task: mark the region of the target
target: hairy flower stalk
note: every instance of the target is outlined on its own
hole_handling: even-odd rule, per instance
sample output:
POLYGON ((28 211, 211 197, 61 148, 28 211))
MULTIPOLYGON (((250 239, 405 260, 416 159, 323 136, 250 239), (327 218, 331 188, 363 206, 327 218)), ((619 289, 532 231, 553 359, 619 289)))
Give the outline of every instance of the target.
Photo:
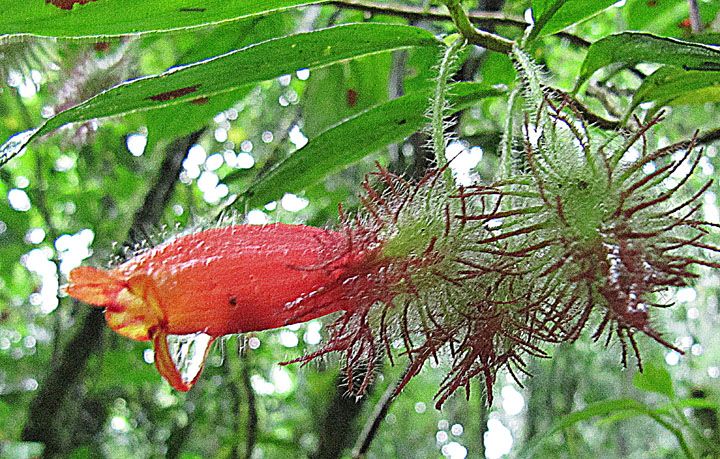
MULTIPOLYGON (((348 303, 353 303, 330 327, 329 337, 320 349, 291 362, 307 362, 332 352, 344 352, 347 381, 355 381, 357 369, 362 369, 362 380, 355 389, 361 394, 373 377, 372 367, 380 354, 386 354, 392 362, 399 347, 411 362, 409 371, 398 387, 398 392, 419 372, 428 360, 450 356, 451 368, 438 393, 438 407, 459 387, 468 387, 473 376, 482 375, 490 395, 498 368, 523 368, 523 354, 546 355, 538 345, 540 336, 527 325, 527 317, 541 308, 542 304, 523 304, 511 295, 524 289, 532 290, 536 287, 518 274, 516 258, 505 258, 477 250, 477 241, 491 236, 484 225, 473 219, 469 213, 474 206, 461 189, 456 196, 447 193, 441 170, 430 171, 418 184, 411 184, 381 168, 375 175, 377 184, 364 183, 365 193, 361 198, 365 210, 353 218, 343 216, 342 222, 349 246, 360 252, 373 252, 372 263, 365 263, 357 273, 328 288, 324 287, 306 297, 323 306, 322 297, 341 287, 348 303)), ((300 298, 291 306, 301 318, 306 313, 305 298, 300 298)))
MULTIPOLYGON (((519 382, 527 356, 545 357, 548 346, 575 340, 593 323, 593 339, 619 340, 624 364, 630 348, 641 365, 636 335, 645 335, 667 347, 681 352, 654 326, 650 309, 664 306, 662 297, 670 288, 687 285, 697 277, 694 266, 720 268, 720 249, 707 240, 720 226, 702 221, 700 199, 711 183, 694 190, 689 185, 701 157, 694 149, 646 151, 645 133, 661 120, 656 119, 632 133, 601 135, 586 125, 570 99, 545 92, 542 74, 521 50, 513 52, 521 81, 513 97, 498 177, 493 183, 457 188, 446 180, 447 163, 413 184, 381 168, 363 183, 362 208, 356 215, 341 214, 340 228, 331 231, 297 225, 231 226, 183 236, 142 253, 108 272, 83 267, 71 272, 68 294, 92 304, 105 307, 109 325, 128 338, 154 341, 159 371, 178 389, 188 390, 200 370, 184 378, 167 343, 168 335, 203 333, 211 340, 224 334, 273 328, 338 312, 321 348, 291 362, 308 362, 332 353, 343 353, 348 386, 360 395, 368 388, 380 357, 409 359, 410 368, 396 390, 400 391, 431 360, 447 362, 450 368, 437 393, 438 408, 460 387, 468 390, 473 377, 483 380, 490 404, 497 371, 505 368, 519 382)), ((442 115, 432 118, 442 125, 442 115)))
MULTIPOLYGON (((399 385, 398 391, 430 360, 447 356, 451 367, 438 392, 438 408, 458 387, 468 388, 472 377, 483 377, 490 402, 496 372, 505 367, 514 376, 523 369, 525 355, 544 356, 547 345, 575 341, 592 322, 596 341, 604 335, 606 344, 615 336, 621 344, 622 362, 626 365, 629 345, 641 366, 636 334, 641 333, 681 353, 652 323, 651 308, 667 306, 659 302, 669 288, 687 285, 697 276, 692 265, 719 268, 718 249, 706 240, 719 226, 702 221, 700 199, 711 183, 691 192, 688 186, 701 157, 694 149, 645 151, 645 133, 660 119, 655 119, 632 134, 593 135, 569 98, 552 98, 545 93, 542 74, 521 50, 514 53, 520 80, 521 114, 509 122, 503 161, 496 183, 462 188, 448 193, 440 171, 431 171, 420 183, 411 185, 381 169, 374 187, 365 182, 364 210, 359 217, 342 219, 351 245, 373 247, 378 255, 374 267, 348 282, 362 281, 373 290, 350 289, 356 307, 345 312, 332 326, 329 338, 320 350, 296 360, 305 362, 330 352, 345 352, 347 379, 353 380, 353 368, 370 366, 382 351, 391 357, 396 346, 411 362, 408 373, 399 385)), ((361 392, 373 372, 366 372, 361 392)))

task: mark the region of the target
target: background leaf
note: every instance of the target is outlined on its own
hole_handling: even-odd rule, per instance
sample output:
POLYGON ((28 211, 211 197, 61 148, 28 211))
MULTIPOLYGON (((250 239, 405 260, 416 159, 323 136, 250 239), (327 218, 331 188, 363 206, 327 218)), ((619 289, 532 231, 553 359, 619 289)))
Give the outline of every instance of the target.
MULTIPOLYGON (((688 10, 688 0, 628 0, 621 10, 629 30, 642 30, 668 37, 686 38, 695 41, 699 41, 695 35, 689 33, 688 10)), ((720 9, 720 2, 712 1, 697 1, 701 21, 706 24, 710 23, 715 17, 720 9)))
POLYGON ((535 36, 542 36, 551 35, 579 22, 586 20, 617 3, 615 0, 595 0, 591 1, 583 0, 534 0, 532 3, 533 16, 536 23, 542 26, 535 32, 535 36), (557 10, 553 11, 555 7, 557 10))
MULTIPOLYGON (((295 192, 300 191, 386 145, 400 140, 421 129, 428 121, 426 114, 429 94, 425 91, 406 95, 369 109, 343 121, 310 140, 308 144, 294 153, 246 190, 244 196, 249 207, 259 207, 281 196, 285 192, 295 192)), ((482 98, 498 96, 504 94, 503 89, 494 89, 482 84, 459 83, 452 86, 450 104, 453 110, 459 110, 482 98)))
POLYGON ((645 391, 658 393, 672 399, 676 396, 670 374, 664 367, 649 362, 644 365, 643 372, 637 372, 633 377, 633 384, 639 389, 645 391))
POLYGON ((36 137, 43 135, 65 124, 126 113, 131 111, 152 109, 178 103, 194 103, 208 97, 234 90, 244 85, 265 80, 307 67, 317 67, 358 56, 416 46, 435 46, 438 42, 431 33, 419 28, 396 25, 366 23, 339 26, 318 31, 298 34, 264 42, 222 55, 212 59, 173 69, 159 75, 137 79, 121 84, 51 118, 24 141, 18 142, 14 139, 0 148, 0 162, 14 155, 36 137))
POLYGON ((611 35, 596 42, 591 45, 582 66, 576 88, 599 69, 610 65, 617 66, 621 65, 628 66, 643 62, 673 65, 688 70, 720 70, 720 49, 712 46, 683 41, 677 39, 661 37, 646 33, 632 32, 625 32, 611 35))
POLYGON ((634 412, 642 412, 647 411, 647 407, 633 399, 615 399, 592 403, 585 408, 566 415, 554 422, 552 426, 548 431, 537 437, 531 442, 527 444, 520 457, 534 457, 532 453, 539 445, 543 441, 553 435, 580 422, 586 421, 598 416, 604 416, 616 414, 629 411, 634 412))
POLYGON ((58 37, 72 37, 105 36, 156 32, 216 24, 223 21, 234 20, 267 14, 323 1, 293 0, 263 0, 243 1, 205 0, 199 3, 191 0, 98 1, 82 5, 76 4, 70 11, 59 8, 43 0, 24 0, 3 2, 3 13, 0 17, 0 29, 4 35, 29 34, 58 37))
MULTIPOLYGON (((192 35, 199 36, 196 43, 178 59, 175 65, 185 65, 197 62, 260 42, 291 33, 294 21, 286 14, 275 14, 263 18, 239 21, 217 27, 209 31, 197 31, 192 35)), ((200 100, 204 103, 182 103, 146 112, 146 124, 149 133, 148 140, 150 145, 159 139, 188 134, 201 128, 215 115, 244 97, 253 89, 253 85, 245 85, 237 89, 200 100), (180 124, 177 120, 184 120, 180 124)))
POLYGON ((720 71, 685 71, 672 66, 663 66, 645 79, 634 95, 631 106, 631 110, 644 102, 655 102, 654 112, 665 105, 701 104, 720 101, 720 71))

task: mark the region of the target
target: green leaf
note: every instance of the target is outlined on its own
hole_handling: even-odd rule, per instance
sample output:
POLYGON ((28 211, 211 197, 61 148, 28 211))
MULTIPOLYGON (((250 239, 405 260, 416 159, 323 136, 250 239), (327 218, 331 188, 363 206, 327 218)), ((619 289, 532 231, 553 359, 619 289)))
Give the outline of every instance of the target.
POLYGON ((388 96, 388 81, 392 60, 389 54, 370 56, 352 61, 337 64, 313 73, 313 77, 309 79, 303 96, 304 132, 309 137, 313 137, 339 121, 387 100, 388 96))
POLYGON ((207 97, 228 92, 245 85, 262 81, 304 68, 322 67, 340 61, 360 56, 412 47, 435 46, 439 43, 431 33, 419 28, 400 25, 364 23, 339 26, 311 32, 292 35, 255 44, 211 59, 172 69, 159 75, 141 78, 120 84, 74 107, 60 113, 46 121, 39 129, 16 135, 0 148, 0 166, 6 162, 34 139, 66 124, 141 110, 147 110, 180 103, 190 103, 202 101, 207 97))
POLYGON ((24 34, 58 37, 72 37, 107 36, 156 32, 217 24, 224 21, 235 20, 268 14, 310 4, 323 3, 324 0, 315 1, 303 0, 254 0, 250 1, 206 0, 200 2, 193 0, 94 1, 83 5, 76 4, 71 10, 65 10, 48 3, 44 0, 4 1, 3 13, 0 17, 0 30, 7 35, 24 34))
MULTIPOLYGON (((430 93, 424 92, 409 94, 371 108, 347 119, 328 129, 309 141, 307 145, 291 155, 269 173, 250 186, 243 195, 249 207, 258 207, 282 196, 283 192, 296 192, 306 188, 392 142, 400 141, 423 127, 428 122, 426 112, 430 93)), ((453 110, 457 111, 471 104, 481 98, 498 96, 504 94, 504 90, 491 88, 486 85, 474 83, 459 83, 452 86, 449 101, 453 110)))
POLYGON ((720 101, 720 71, 685 71, 672 66, 663 66, 644 80, 642 84, 634 94, 631 106, 631 110, 643 103, 652 101, 656 103, 655 111, 664 105, 701 104, 720 101))
POLYGON ((636 373, 633 378, 633 384, 639 389, 648 392, 654 392, 666 396, 671 399, 675 397, 675 394, 671 377, 668 371, 663 367, 652 363, 644 364, 643 372, 636 373))
POLYGON ((684 398, 686 399, 681 399, 674 402, 673 405, 669 405, 663 408, 669 409, 673 406, 680 408, 707 409, 720 410, 720 403, 714 400, 705 398, 684 398))
POLYGON ((89 446, 85 445, 75 449, 68 455, 68 459, 91 459, 93 456, 92 450, 89 446))
MULTIPOLYGON (((0 426, 3 432, 8 432, 8 434, 10 430, 8 427, 11 425, 10 422, 16 422, 12 414, 12 410, 10 405, 0 400, 0 426)), ((5 437, 6 434, 2 436, 5 437)), ((5 308, 2 309, 5 310, 5 308)))
POLYGON ((518 457, 533 457, 532 453, 540 444, 543 441, 556 433, 568 428, 580 422, 589 420, 595 417, 613 415, 628 411, 633 411, 648 412, 649 410, 646 406, 632 399, 616 399, 604 401, 596 402, 589 405, 584 409, 566 415, 557 420, 547 432, 539 435, 529 442, 518 457))
POLYGON ((533 30, 533 36, 544 36, 556 33, 574 24, 588 19, 615 4, 617 0, 595 0, 591 1, 583 0, 534 0, 532 3, 533 16, 536 30, 533 30))
POLYGON ((486 84, 491 85, 499 84, 510 85, 516 80, 516 70, 509 56, 501 53, 488 53, 485 59, 485 63, 480 70, 482 78, 481 81, 486 84))
POLYGON ((665 64, 680 67, 686 70, 720 70, 720 48, 702 44, 688 42, 672 38, 661 37, 646 33, 632 32, 624 32, 617 34, 611 35, 596 42, 591 45, 582 66, 576 88, 580 87, 594 72, 608 65, 623 65, 628 66, 643 62, 665 64))
POLYGON ((533 0, 532 5, 533 27, 528 37, 529 41, 538 37, 547 24, 552 18, 566 2, 568 0, 533 0))
MULTIPOLYGON (((132 352, 125 350, 112 350, 104 353, 101 360, 102 366, 100 370, 94 377, 92 389, 98 391, 120 386, 124 387, 141 386, 146 383, 153 383, 159 381, 159 376, 154 366, 143 361, 140 351, 132 352)), ((137 344, 136 349, 142 347, 137 344)))
MULTIPOLYGON (((217 27, 210 31, 205 30, 192 34, 198 36, 196 44, 181 56, 177 65, 196 62, 256 43, 291 33, 294 23, 288 20, 288 15, 277 14, 257 20, 241 21, 217 27)), ((202 100, 202 104, 184 103, 146 112, 146 125, 148 129, 148 149, 159 139, 169 139, 188 134, 202 128, 218 113, 230 107, 237 101, 245 97, 254 87, 246 85, 238 89, 202 100), (176 120, 182 120, 181 124, 176 120)))

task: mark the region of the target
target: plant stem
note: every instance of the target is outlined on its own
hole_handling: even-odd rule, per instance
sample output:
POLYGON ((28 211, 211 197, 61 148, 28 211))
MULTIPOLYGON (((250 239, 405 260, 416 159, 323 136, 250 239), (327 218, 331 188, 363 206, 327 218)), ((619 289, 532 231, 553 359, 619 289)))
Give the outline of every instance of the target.
POLYGON ((453 64, 459 52, 463 47, 465 43, 465 39, 459 36, 451 45, 447 47, 441 60, 431 107, 431 129, 432 141, 437 167, 443 171, 443 175, 448 186, 452 186, 453 183, 451 170, 449 169, 446 154, 445 121, 445 115, 447 107, 447 92, 448 80, 451 75, 453 64))
POLYGON ((685 440, 683 435, 681 431, 665 420, 661 416, 649 410, 646 414, 667 430, 673 434, 678 442, 678 443, 686 458, 691 459, 695 459, 695 457, 692 452, 692 451, 685 440))
POLYGON ((446 6, 454 23, 458 30, 465 38, 468 42, 485 48, 491 50, 507 54, 512 50, 513 42, 503 37, 475 28, 468 17, 459 0, 443 0, 446 6))
POLYGON ((702 32, 702 24, 700 16, 699 11, 697 0, 688 0, 690 25, 692 33, 695 34, 702 32))
POLYGON ((404 379, 411 367, 408 365, 395 383, 389 385, 376 405, 371 415, 368 419, 356 443, 352 453, 352 458, 363 458, 367 453, 378 431, 380 426, 397 394, 396 394, 399 383, 404 379))
MULTIPOLYGON (((376 14, 388 15, 402 17, 409 20, 452 20, 451 16, 438 8, 432 7, 426 8, 421 6, 397 5, 384 4, 371 1, 359 0, 336 0, 329 3, 341 8, 358 10, 376 14)), ((495 12, 473 12, 468 14, 470 21, 476 24, 503 25, 525 28, 530 25, 520 17, 510 16, 495 12)))
MULTIPOLYGON (((452 20, 451 16, 438 8, 410 6, 406 5, 391 5, 363 0, 336 0, 328 3, 340 8, 362 11, 370 13, 401 17, 410 20, 432 20, 439 21, 452 20)), ((467 13, 468 21, 477 26, 490 26, 494 25, 515 27, 524 29, 532 25, 520 17, 492 11, 473 11, 467 13)), ((585 48, 590 47, 590 42, 581 37, 565 32, 558 32, 556 35, 569 41, 574 45, 585 48)))

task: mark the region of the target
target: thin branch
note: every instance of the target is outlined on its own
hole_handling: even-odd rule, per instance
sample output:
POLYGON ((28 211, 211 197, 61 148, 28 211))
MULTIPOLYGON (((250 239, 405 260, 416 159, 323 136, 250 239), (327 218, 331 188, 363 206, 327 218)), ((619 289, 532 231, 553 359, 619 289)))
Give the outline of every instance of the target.
MULTIPOLYGON (((404 5, 389 5, 371 1, 359 0, 336 0, 329 3, 339 8, 356 10, 370 13, 401 17, 411 21, 425 20, 444 21, 452 21, 450 14, 438 8, 427 8, 404 5)), ((508 15, 502 13, 489 11, 471 11, 466 14, 471 23, 479 27, 500 26, 507 26, 525 29, 531 25, 521 17, 508 15)), ((583 38, 566 32, 558 32, 557 36, 564 39, 577 46, 585 48, 589 47, 591 43, 583 38)))
POLYGON ((341 371, 337 378, 335 392, 328 404, 323 417, 319 422, 318 430, 319 444, 317 451, 311 457, 315 459, 336 459, 342 457, 343 451, 351 445, 351 437, 355 428, 356 420, 360 414, 368 396, 358 398, 347 393, 344 378, 341 371))
MULTIPOLYGON (((720 139, 720 128, 708 131, 700 135, 695 141, 695 145, 706 145, 714 142, 720 139)), ((692 143, 692 140, 686 140, 688 146, 692 143)))
POLYGON ((720 128, 716 128, 705 132, 693 139, 689 139, 674 143, 664 148, 661 150, 669 152, 669 153, 686 149, 692 145, 707 145, 719 140, 720 140, 720 128))
POLYGON ((607 113, 619 119, 622 118, 623 115, 619 108, 615 105, 611 98, 611 97, 615 95, 608 87, 596 83, 592 83, 587 87, 586 93, 589 97, 593 97, 599 101, 603 106, 607 113))
POLYGON ((498 35, 478 29, 471 23, 467 14, 461 4, 460 0, 443 0, 455 25, 460 33, 471 43, 485 48, 491 50, 506 54, 510 54, 514 42, 498 35))
POLYGON ((362 458, 368 451, 379 429, 380 425, 384 419, 392 403, 396 397, 396 394, 399 383, 405 378, 411 368, 411 364, 408 364, 395 383, 389 385, 376 405, 371 415, 368 419, 361 433, 356 442, 352 455, 354 459, 362 458))
MULTIPOLYGON (((47 230, 46 238, 54 246, 54 242, 58 239, 61 233, 58 227, 54 224, 47 196, 47 191, 49 188, 45 175, 46 168, 44 162, 44 155, 36 149, 35 154, 35 184, 30 190, 32 199, 35 204, 47 230)), ((51 357, 50 358, 50 365, 55 365, 60 351, 60 337, 62 325, 62 317, 60 310, 56 310, 52 318, 52 328, 53 332, 51 357)), ((53 250, 50 260, 55 265, 55 270, 58 276, 60 275, 60 262, 57 250, 53 250)), ((60 300, 59 291, 56 295, 59 304, 60 300)))
MULTIPOLYGON (((437 7, 425 8, 416 6, 400 5, 391 5, 379 3, 371 1, 357 0, 336 0, 329 3, 340 8, 357 10, 375 14, 381 14, 402 17, 409 20, 437 20, 448 21, 452 20, 451 15, 437 7)), ((473 23, 480 25, 507 25, 521 28, 525 28, 530 25, 519 17, 505 15, 501 13, 491 12, 472 12, 467 15, 473 23)))
POLYGON ((232 445, 230 456, 233 459, 243 458, 248 459, 252 458, 257 439, 258 418, 256 398, 251 382, 251 354, 246 352, 245 337, 239 336, 237 344, 238 348, 237 359, 226 359, 226 366, 229 390, 232 398, 232 409, 234 414, 232 445), (247 410, 245 418, 245 436, 240 435, 241 420, 243 416, 242 409, 242 395, 239 389, 240 384, 247 401, 247 410), (241 448, 240 437, 245 439, 244 455, 240 454, 241 448), (235 382, 239 376, 239 384, 235 382))
POLYGON ((695 34, 702 32, 702 24, 700 16, 699 11, 697 0, 688 0, 690 25, 692 33, 695 34))
POLYGON ((92 308, 83 319, 79 328, 67 344, 58 362, 46 377, 29 407, 27 421, 21 437, 25 441, 37 441, 45 444, 44 455, 52 457, 63 451, 63 443, 57 430, 56 420, 63 419, 62 413, 64 402, 74 386, 80 381, 82 373, 91 355, 100 345, 105 321, 101 309, 92 308))
POLYGON ((244 353, 243 357, 241 377, 247 399, 246 441, 246 459, 250 459, 252 457, 257 438, 258 420, 257 407, 255 394, 251 384, 250 373, 250 368, 249 353, 244 353))
POLYGON ((165 455, 165 459, 176 459, 180 458, 191 435, 194 422, 197 417, 200 410, 196 409, 190 409, 191 406, 197 406, 201 397, 204 392, 201 388, 205 383, 201 380, 194 386, 194 390, 189 392, 184 402, 185 411, 187 418, 184 423, 176 422, 166 442, 167 448, 165 455))

